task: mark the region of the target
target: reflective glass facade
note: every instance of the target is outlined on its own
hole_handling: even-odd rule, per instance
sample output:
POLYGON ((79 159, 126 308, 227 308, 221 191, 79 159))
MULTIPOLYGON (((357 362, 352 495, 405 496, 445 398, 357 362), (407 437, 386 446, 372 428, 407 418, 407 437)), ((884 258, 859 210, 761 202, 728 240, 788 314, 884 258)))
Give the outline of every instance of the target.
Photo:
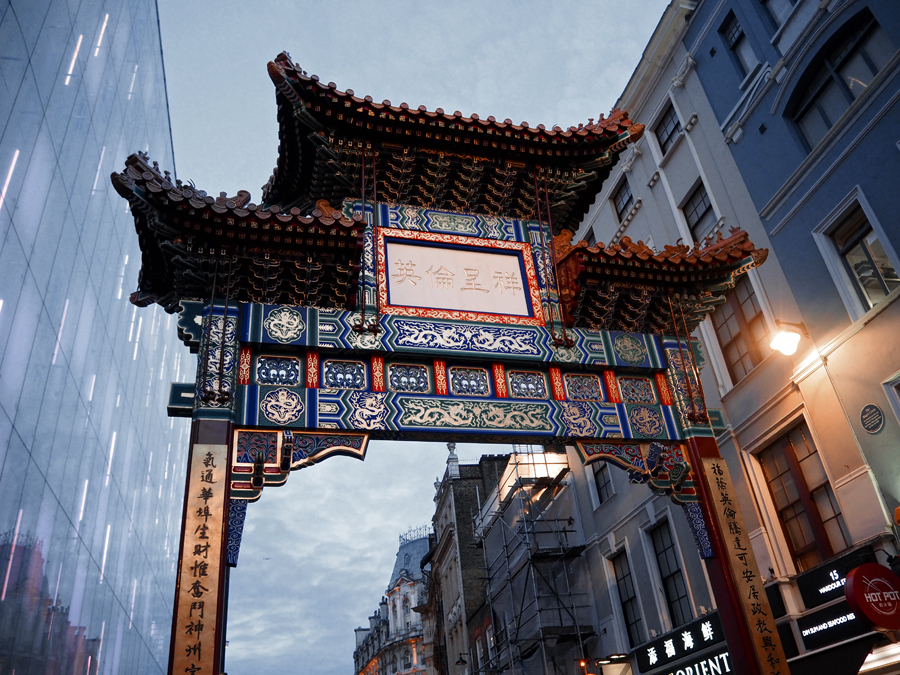
POLYGON ((174 168, 156 4, 153 0, 0 0, 0 673, 161 673, 166 671, 189 422, 167 418, 165 408, 169 382, 193 378, 193 359, 176 337, 175 318, 158 309, 137 309, 129 303, 141 261, 131 215, 110 186, 109 176, 132 151, 148 150, 168 168, 174 168))

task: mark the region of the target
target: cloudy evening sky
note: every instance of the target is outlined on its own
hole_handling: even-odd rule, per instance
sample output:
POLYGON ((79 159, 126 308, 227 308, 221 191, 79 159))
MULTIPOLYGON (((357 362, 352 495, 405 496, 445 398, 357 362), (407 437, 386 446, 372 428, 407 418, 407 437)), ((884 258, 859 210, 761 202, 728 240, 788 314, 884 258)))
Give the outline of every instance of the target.
MULTIPOLYGON (((445 1, 402 2, 391 0, 308 2, 301 0, 158 0, 178 177, 214 195, 247 189, 256 203, 276 161, 277 143, 274 88, 266 73, 266 63, 284 50, 307 71, 363 96, 453 111, 566 127, 608 113, 627 82, 668 0, 445 1)), ((371 443, 366 462, 339 457, 292 475, 286 486, 267 490, 259 502, 250 506, 238 567, 232 571, 226 668, 229 675, 353 675, 354 627, 366 625, 389 580, 400 532, 431 520, 435 478, 443 474, 447 452, 441 444, 371 443)), ((507 447, 460 446, 461 459, 475 459, 482 451, 505 452, 507 447)))

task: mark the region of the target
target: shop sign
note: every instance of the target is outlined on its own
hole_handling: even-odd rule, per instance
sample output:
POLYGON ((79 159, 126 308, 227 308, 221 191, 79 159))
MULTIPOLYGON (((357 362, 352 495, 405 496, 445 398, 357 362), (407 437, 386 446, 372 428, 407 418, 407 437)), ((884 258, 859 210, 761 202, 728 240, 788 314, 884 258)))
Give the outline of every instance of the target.
MULTIPOLYGON (((711 647, 721 645, 730 669, 731 664, 727 656, 727 647, 724 643, 725 638, 717 612, 713 612, 664 635, 636 650, 635 654, 639 670, 643 673, 659 670, 666 667, 663 673, 677 673, 685 665, 708 658, 718 658, 713 656, 707 656, 711 647)), ((722 670, 723 674, 730 670, 722 670)), ((702 673, 698 669, 695 673, 702 673)))
POLYGON ((891 569, 876 563, 866 563, 852 570, 848 575, 845 591, 847 602, 861 621, 875 628, 885 630, 900 630, 900 578, 891 569))
POLYGON ((862 563, 875 561, 874 554, 870 546, 854 551, 849 554, 830 560, 828 564, 799 575, 795 580, 806 608, 811 609, 840 598, 844 597, 844 590, 848 571, 862 563))
POLYGON ((797 619, 797 625, 805 646, 808 651, 822 648, 866 633, 870 630, 866 624, 859 620, 856 613, 846 601, 842 601, 797 619))

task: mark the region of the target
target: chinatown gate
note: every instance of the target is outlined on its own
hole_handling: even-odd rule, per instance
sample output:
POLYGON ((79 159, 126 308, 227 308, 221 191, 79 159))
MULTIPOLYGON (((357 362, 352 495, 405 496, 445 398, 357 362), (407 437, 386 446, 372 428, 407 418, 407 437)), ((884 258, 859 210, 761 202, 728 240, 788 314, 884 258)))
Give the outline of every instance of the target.
POLYGON ((292 472, 338 454, 364 458, 369 439, 576 445, 584 465, 603 460, 627 470, 631 480, 682 505, 708 571, 736 673, 789 673, 743 520, 705 408, 698 370, 702 357, 690 334, 743 273, 766 259, 741 230, 693 246, 668 246, 658 252, 624 237, 618 245, 571 244, 572 236, 622 150, 644 133, 622 110, 567 130, 391 105, 323 84, 280 54, 267 68, 277 90, 279 162, 258 207, 246 192, 216 198, 175 180, 143 154, 132 155, 111 182, 131 206, 143 254, 139 288, 130 298, 138 307, 156 303, 177 314, 179 335, 199 357, 196 383, 173 386, 168 412, 193 418, 169 665, 171 674, 216 675, 222 672, 227 567, 236 565, 246 510, 266 486, 282 485, 292 472))

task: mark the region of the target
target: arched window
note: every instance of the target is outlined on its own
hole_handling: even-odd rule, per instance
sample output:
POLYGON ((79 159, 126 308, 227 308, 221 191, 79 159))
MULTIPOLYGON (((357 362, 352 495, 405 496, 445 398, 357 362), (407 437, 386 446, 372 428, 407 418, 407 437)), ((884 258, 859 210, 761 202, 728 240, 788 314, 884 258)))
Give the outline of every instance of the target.
POLYGON ((816 146, 850 106, 867 88, 876 75, 897 50, 886 33, 866 10, 853 20, 827 44, 808 69, 793 109, 793 117, 810 149, 816 146))
POLYGON ((404 598, 403 603, 403 613, 404 617, 408 617, 410 613, 410 603, 408 598, 404 598))
POLYGON ((409 650, 406 650, 403 655, 403 666, 404 670, 408 670, 412 667, 411 654, 409 650))

